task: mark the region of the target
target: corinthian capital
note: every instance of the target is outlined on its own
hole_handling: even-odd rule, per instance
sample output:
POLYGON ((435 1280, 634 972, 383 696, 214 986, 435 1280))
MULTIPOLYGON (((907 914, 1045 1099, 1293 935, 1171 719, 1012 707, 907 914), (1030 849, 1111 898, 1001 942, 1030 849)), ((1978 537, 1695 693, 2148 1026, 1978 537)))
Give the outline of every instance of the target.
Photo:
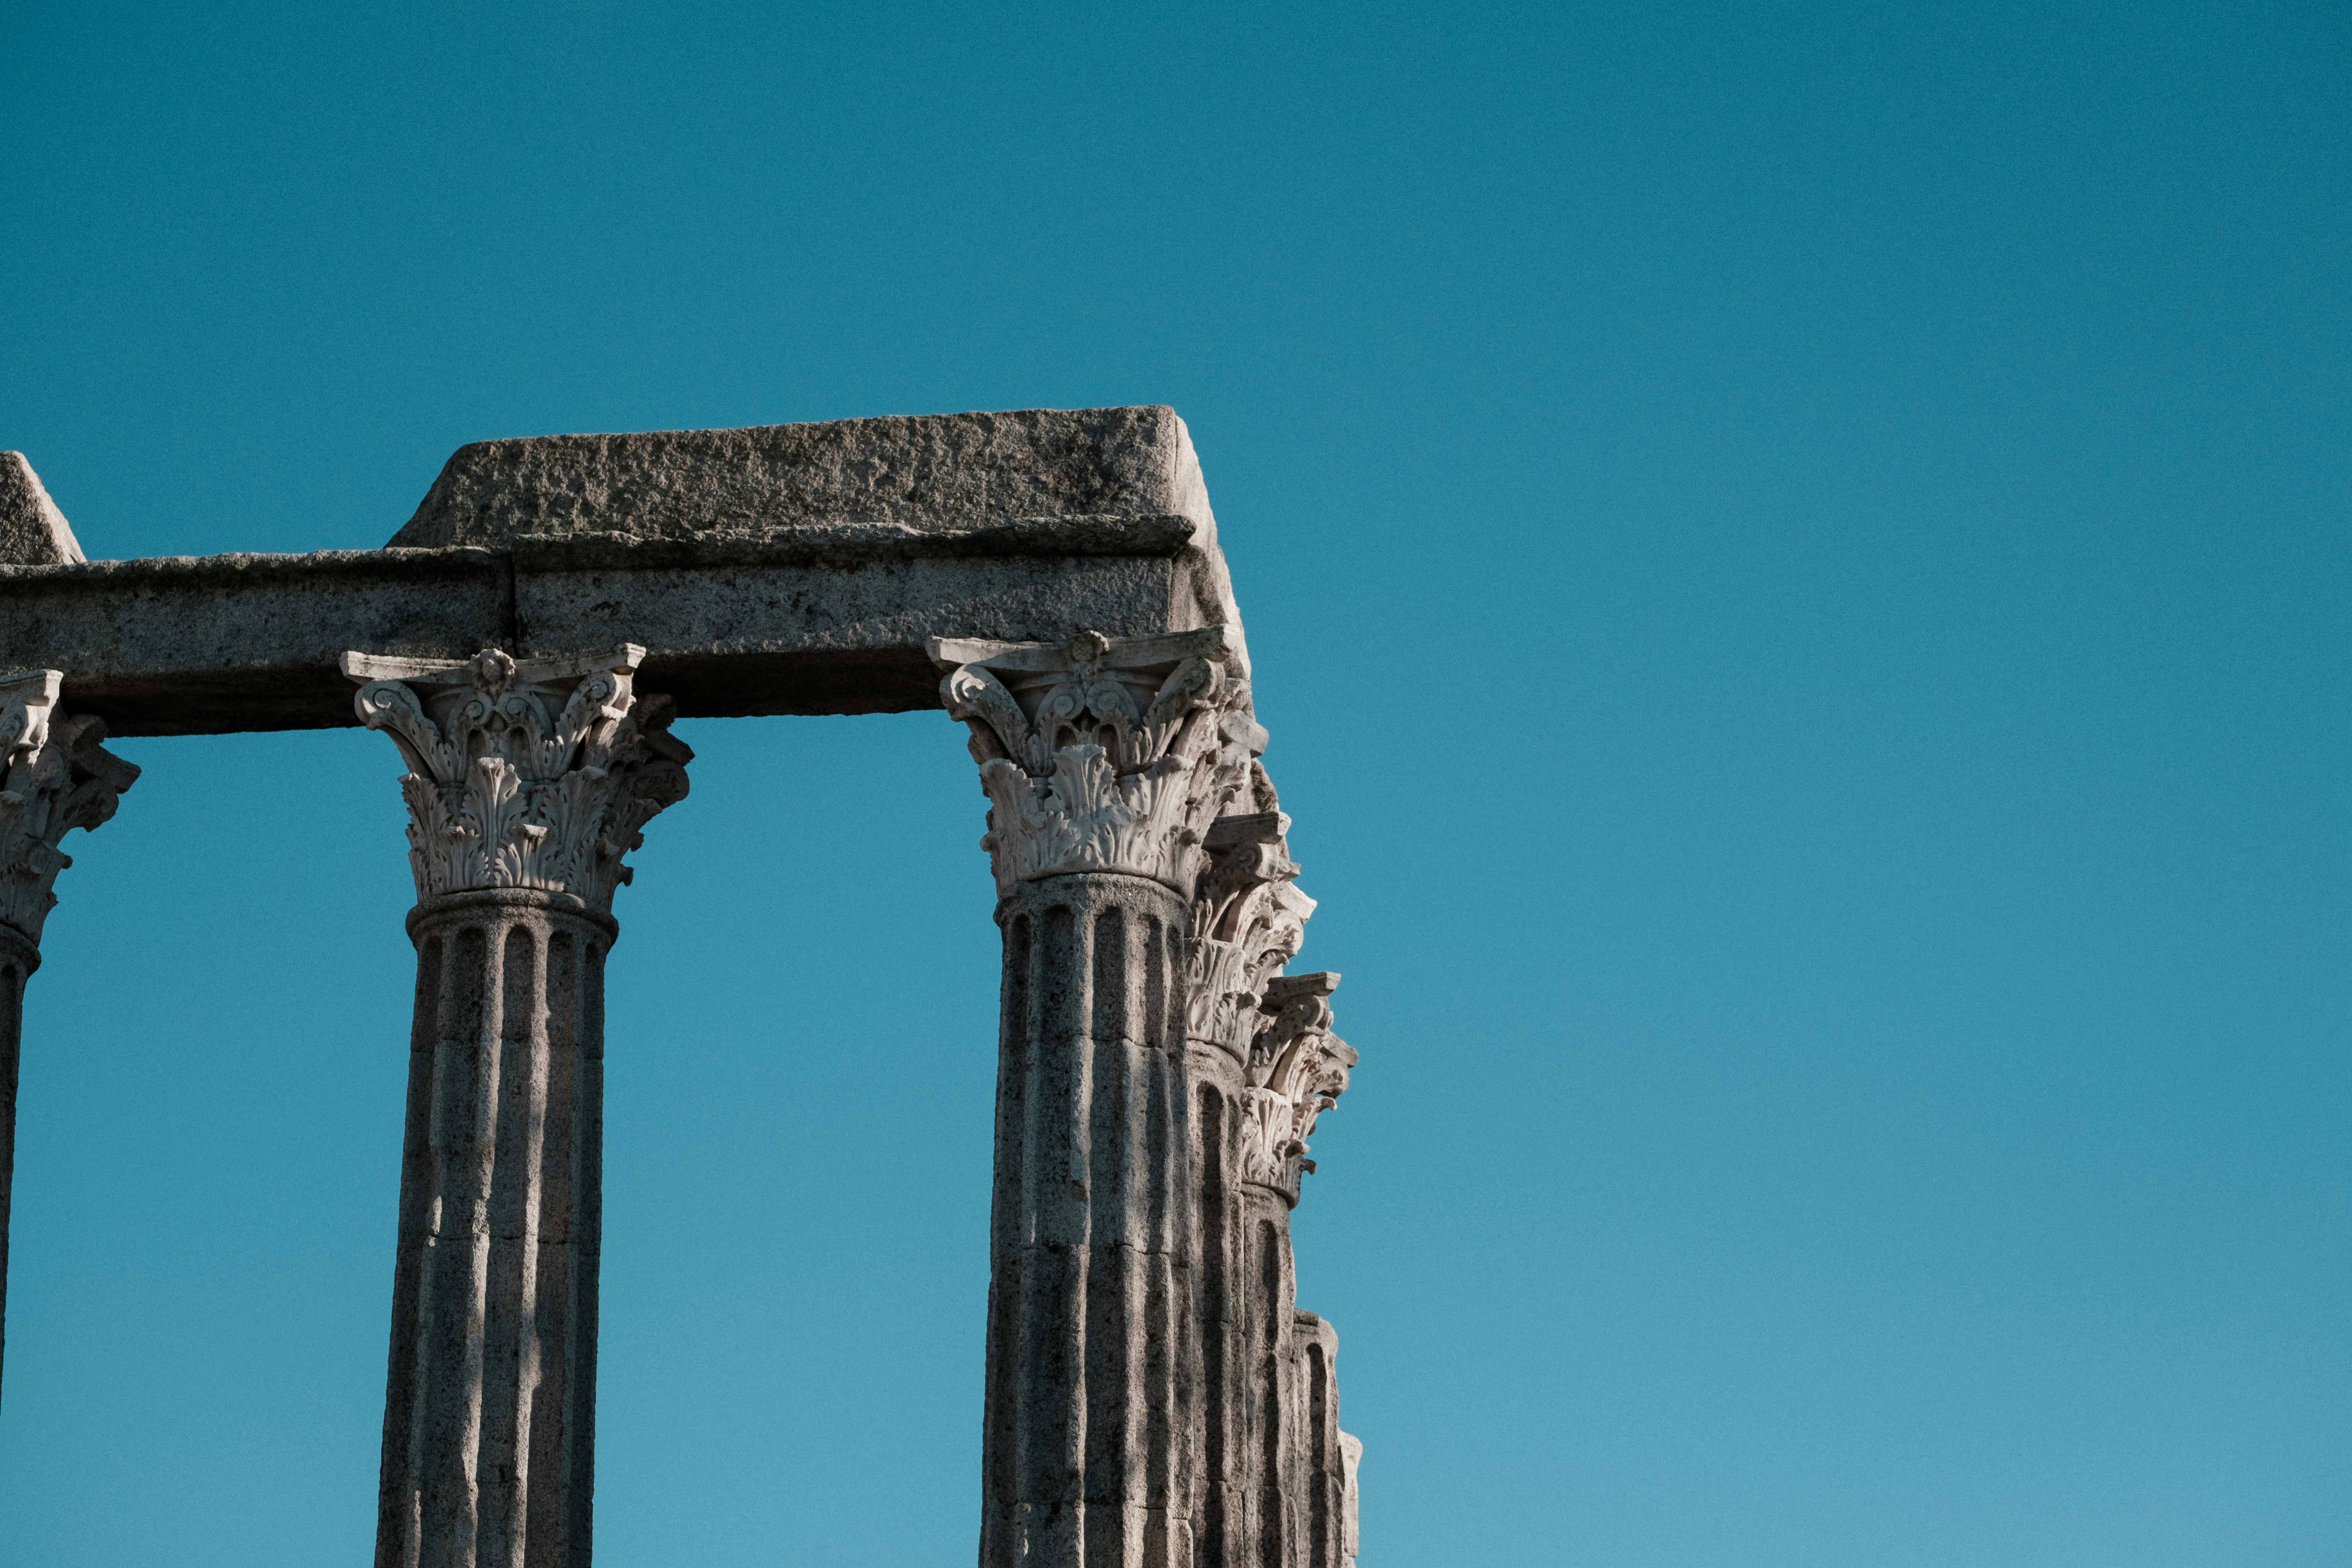
POLYGON ((982 847, 989 851, 1001 894, 1024 881, 1075 872, 1121 872, 1158 880, 1190 899, 1207 861, 1204 837, 1213 820, 1248 779, 1251 761, 1265 746, 1265 733, 1250 716, 1247 686, 1227 673, 1224 627, 1119 640, 1084 631, 1059 645, 933 639, 932 659, 947 670, 940 691, 950 715, 965 722, 991 808, 982 847))
POLYGON ((1275 978, 1266 984, 1260 1006, 1272 1019, 1254 1043, 1248 1071, 1249 1089, 1243 1110, 1241 1173, 1244 1179, 1282 1190, 1295 1204, 1301 1173, 1313 1171, 1307 1141, 1320 1112, 1331 1108, 1345 1090, 1358 1053, 1332 1032, 1333 1015, 1328 999, 1340 982, 1336 973, 1275 978))
POLYGON ((58 709, 63 676, 57 670, 40 669, 0 675, 0 920, 37 945, 47 916, 57 901, 52 889, 58 873, 73 862, 58 847, 68 829, 93 830, 114 816, 120 793, 131 785, 141 770, 101 748, 105 726, 97 717, 67 715, 58 709))
MULTIPOLYGON (((1276 808, 1217 818, 1204 839, 1209 863, 1195 889, 1187 951, 1187 1034, 1191 1040, 1218 1047, 1244 1064, 1265 1020, 1259 1008, 1264 986, 1298 952, 1315 901, 1295 887, 1299 868, 1289 860, 1285 841, 1290 820, 1276 808)), ((1272 793, 1260 768, 1254 768, 1258 803, 1271 805, 1272 793)))
POLYGON ((410 770, 400 781, 409 809, 410 858, 420 904, 459 892, 498 889, 531 889, 571 896, 594 912, 608 914, 615 887, 632 877, 621 857, 642 844, 641 827, 656 813, 685 796, 690 749, 666 732, 670 706, 667 698, 635 695, 633 681, 645 649, 626 644, 607 653, 520 661, 493 647, 467 660, 425 660, 345 653, 342 672, 362 684, 354 705, 362 722, 393 737, 410 770))

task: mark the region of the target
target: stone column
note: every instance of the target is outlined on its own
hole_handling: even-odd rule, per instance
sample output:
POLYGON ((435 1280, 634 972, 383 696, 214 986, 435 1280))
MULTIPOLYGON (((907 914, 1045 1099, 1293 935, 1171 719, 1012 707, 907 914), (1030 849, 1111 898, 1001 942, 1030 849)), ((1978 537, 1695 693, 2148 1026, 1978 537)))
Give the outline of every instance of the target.
POLYGON ((519 661, 493 647, 465 662, 344 655, 362 721, 392 736, 410 771, 401 779, 418 902, 406 922, 419 957, 404 1148, 376 1557, 378 1568, 587 1568, 591 1551, 605 955, 617 932, 610 903, 646 821, 686 795, 688 749, 667 733, 667 700, 633 692, 642 648, 627 644, 606 654, 519 661))
POLYGON ((1202 1474, 1194 1506, 1201 1568, 1254 1568, 1263 1561, 1254 1517, 1262 1510, 1264 1379, 1253 1374, 1251 1316, 1255 1297, 1249 1263, 1254 1203, 1242 1175, 1244 1127, 1251 1104, 1250 1068, 1255 1039, 1268 1021, 1260 1007, 1265 985, 1297 952, 1314 901, 1297 890, 1283 839, 1288 826, 1261 767, 1253 773, 1254 813, 1220 817, 1205 839, 1212 864, 1196 886, 1187 949, 1187 1059, 1192 1079, 1202 1359, 1202 1474))
POLYGON ((120 793, 131 786, 141 770, 103 750, 104 724, 93 716, 68 716, 58 709, 63 676, 57 670, 38 669, 0 675, 0 1354, 4 1354, 8 1221, 12 1198, 16 1106, 20 1064, 22 1005, 26 983, 40 962, 39 945, 47 917, 57 902, 52 889, 58 873, 72 864, 58 844, 70 828, 93 830, 114 816, 120 793))
POLYGON ((1344 1431, 1338 1434, 1343 1469, 1343 1485, 1340 1568, 1355 1568, 1360 1550, 1359 1505, 1359 1474, 1363 1447, 1361 1440, 1344 1431))
POLYGON ((1187 1568, 1194 1562, 1191 1513, 1199 1463, 1198 1354, 1182 948, 1210 825, 1245 782, 1265 736, 1248 716, 1246 687, 1228 671, 1223 627, 1118 642, 1086 632, 1059 646, 935 641, 949 713, 967 723, 990 807, 988 835, 1004 943, 987 1346, 980 1563, 991 1568, 1187 1568))
MULTIPOLYGON (((1357 1054, 1332 1032, 1328 998, 1340 980, 1334 973, 1268 978, 1260 994, 1260 1013, 1271 1018, 1253 1039, 1241 1118, 1238 1208, 1243 1227, 1241 1346, 1247 1380, 1241 1478, 1249 1500, 1246 1568, 1298 1568, 1325 1560, 1310 1556, 1316 1497, 1311 1476, 1318 1466, 1328 1468, 1304 1424, 1307 1401, 1302 1383, 1309 1363, 1299 1341, 1290 1221, 1304 1175, 1314 1169, 1306 1142, 1318 1115, 1343 1093, 1357 1054)), ((1336 1422, 1336 1387, 1329 1387, 1328 1403, 1336 1422)))
POLYGON ((1294 1314, 1292 1385, 1298 1444, 1297 1563, 1304 1568, 1342 1568, 1351 1552, 1345 1546, 1348 1468, 1339 1420, 1339 1402, 1336 1380, 1337 1333, 1328 1322, 1313 1312, 1300 1310, 1294 1314))

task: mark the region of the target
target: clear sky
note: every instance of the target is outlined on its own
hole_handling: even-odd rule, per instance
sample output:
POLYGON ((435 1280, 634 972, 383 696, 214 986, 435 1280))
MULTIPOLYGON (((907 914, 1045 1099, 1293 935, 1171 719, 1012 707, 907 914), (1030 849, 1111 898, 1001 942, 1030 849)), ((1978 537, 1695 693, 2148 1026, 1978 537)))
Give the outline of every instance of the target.
MULTIPOLYGON (((1343 972, 1339 1020, 1363 1063, 1321 1131, 1297 1226, 1301 1300, 1339 1327, 1344 1424, 1362 1437, 1365 1568, 2317 1568, 2352 1562, 2351 556, 2347 533, 2348 12, 2323 5, 1447 6, 73 6, 5 0, 0 25, 0 446, 26 450, 94 557, 380 545, 468 439, 987 408, 1169 403, 1191 422, 1238 584, 1302 886, 1320 900, 1301 965, 1343 972)), ((956 725, 914 715, 693 722, 694 796, 650 826, 613 964, 597 1536, 604 1568, 969 1563, 975 1544, 996 948, 978 789, 956 725)), ((394 749, 356 731, 121 742, 146 774, 64 878, 26 1016, 0 1467, 0 1568, 301 1568, 368 1560, 379 1442, 412 952, 394 749)))

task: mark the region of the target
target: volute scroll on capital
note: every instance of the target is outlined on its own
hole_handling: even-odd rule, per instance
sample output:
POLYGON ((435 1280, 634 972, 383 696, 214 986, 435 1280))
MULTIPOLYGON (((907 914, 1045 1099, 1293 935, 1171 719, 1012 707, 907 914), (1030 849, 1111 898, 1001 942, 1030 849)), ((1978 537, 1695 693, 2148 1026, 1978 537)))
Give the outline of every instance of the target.
POLYGON ((1334 972, 1274 978, 1266 984, 1260 1006, 1272 1019, 1254 1041, 1248 1072, 1249 1091, 1243 1108, 1241 1174, 1244 1180, 1280 1189, 1296 1203, 1301 1173, 1314 1171, 1307 1142, 1320 1113, 1332 1108, 1348 1085, 1349 1070, 1359 1062, 1358 1053, 1332 1031, 1334 1017, 1328 1000, 1341 980, 1334 972))
POLYGON ((53 888, 58 873, 73 863, 58 847, 64 834, 75 827, 92 831, 114 816, 120 794, 131 787, 142 770, 102 748, 106 724, 96 716, 68 714, 59 706, 64 677, 56 669, 36 669, 0 675, 0 921, 38 946, 47 917, 57 902, 53 888))
POLYGON ((1300 868, 1287 858, 1288 816, 1279 811, 1262 767, 1254 764, 1256 812, 1219 817, 1204 840, 1210 862, 1195 888, 1187 950, 1187 1037, 1223 1049, 1239 1062, 1247 1063, 1255 1037, 1265 1022, 1259 1006, 1264 987, 1300 951, 1306 921, 1317 903, 1295 886, 1300 868))
POLYGON ((990 809, 985 847, 1002 896, 1024 881, 1073 873, 1118 872, 1152 879, 1190 899, 1209 858, 1203 843, 1212 823, 1249 780, 1252 761, 1265 746, 1265 734, 1251 716, 1248 684, 1228 670, 1225 627, 1120 639, 1085 630, 1058 644, 931 639, 929 655, 944 671, 940 696, 950 715, 966 723, 990 809))
POLYGON ((636 694, 633 682, 646 649, 625 643, 604 653, 519 660, 493 647, 467 660, 411 659, 348 652, 341 659, 344 675, 362 683, 354 706, 362 722, 391 736, 410 768, 400 783, 409 808, 410 858, 420 905, 459 892, 522 889, 574 899, 592 911, 608 915, 615 888, 632 879, 622 857, 642 845, 642 828, 652 816, 686 796, 691 749, 666 731, 674 710, 667 697, 636 694))

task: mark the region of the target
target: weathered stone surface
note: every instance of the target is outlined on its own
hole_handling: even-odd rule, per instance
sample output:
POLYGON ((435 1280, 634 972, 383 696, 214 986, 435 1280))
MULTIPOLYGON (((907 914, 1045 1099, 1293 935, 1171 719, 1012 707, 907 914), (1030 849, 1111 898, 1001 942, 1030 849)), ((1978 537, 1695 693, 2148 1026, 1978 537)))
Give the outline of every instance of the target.
POLYGON ((1336 1374, 1339 1338, 1330 1324, 1316 1314, 1300 1309, 1295 1313, 1290 1384, 1298 1439, 1295 1533, 1299 1568, 1343 1568, 1353 1556, 1347 1526, 1350 1471, 1346 1436, 1339 1431, 1339 1405, 1336 1374))
MULTIPOLYGON (((1353 1562, 1355 1440, 1337 1429, 1336 1335, 1296 1304, 1289 1224, 1314 1119, 1344 1089, 1355 1055, 1331 1033, 1331 974, 1284 976, 1315 903, 1297 889, 1251 701, 1247 654, 1189 434, 1165 408, 962 415, 740 430, 528 438, 462 448, 387 550, 85 563, 21 458, 0 463, 0 648, 41 669, 0 680, 0 1102, 12 1137, 18 1013, 65 828, 100 822, 136 772, 98 747, 101 736, 368 724, 392 734, 404 757, 418 963, 380 1500, 379 1568, 588 1568, 592 1521, 604 956, 618 931, 608 911, 645 821, 684 795, 688 750, 665 733, 669 716, 947 709, 967 725, 990 807, 987 837, 1005 942, 989 1308, 981 1559, 987 1568, 1334 1568, 1353 1562)), ((0 1289, 5 1289, 6 1165, 0 1163, 0 1289)))
POLYGON ((980 1563, 986 1568, 1192 1568, 1192 1508, 1198 1459, 1196 1321, 1189 1262, 1192 1219, 1180 952, 1186 909, 1171 889, 1150 879, 1108 872, 1018 882, 998 908, 1004 946, 985 1383, 980 1563))
POLYGON ((33 566, 81 563, 85 558, 68 525, 23 453, 0 450, 0 564, 33 566))
POLYGON ((1266 737, 1249 714, 1247 683, 1227 670, 1231 644, 1222 626, 1165 637, 1115 640, 1088 628, 1058 646, 946 639, 930 644, 932 658, 947 671, 940 690, 950 715, 967 721, 983 789, 992 801, 982 847, 989 850, 1001 894, 1019 882, 1074 873, 1111 871, 1152 879, 1190 898, 1206 863, 1205 837, 1213 820, 1244 784, 1266 737))
MULTIPOLYGON (((1314 902, 1297 890, 1284 837, 1289 826, 1262 766, 1254 766, 1251 788, 1232 805, 1247 809, 1214 820, 1203 841, 1210 863, 1196 883, 1186 944, 1187 1061, 1192 1084, 1192 1162, 1197 1194, 1193 1247, 1201 1319, 1202 1466, 1195 1509, 1200 1568, 1259 1568, 1268 1558, 1267 1497, 1268 1447, 1281 1445, 1280 1385, 1265 1377, 1274 1314, 1289 1310, 1280 1281, 1289 1276, 1286 1212, 1272 1195, 1248 1182, 1245 1157, 1253 1090, 1248 1075, 1255 1041, 1267 1024, 1261 995, 1269 978, 1298 951, 1314 902)), ((1271 1541, 1284 1542, 1277 1494, 1271 1541)))
POLYGON ((1211 863, 1196 884, 1187 958, 1188 1037, 1200 1045, 1221 1049, 1238 1065, 1247 1067, 1256 1037, 1266 1023, 1260 1007, 1264 987, 1298 951, 1316 902, 1295 887, 1299 868, 1288 859, 1285 840, 1290 819, 1271 805, 1272 795, 1262 768, 1256 770, 1264 811, 1219 817, 1203 840, 1211 863))
POLYGON ((1289 825, 1262 765, 1255 765, 1251 790, 1204 836, 1209 865, 1196 883, 1187 942, 1187 1022, 1196 1192, 1195 1272, 1200 1303, 1203 1467, 1195 1509, 1200 1568, 1335 1568, 1341 1562, 1342 1470, 1337 1430, 1336 1338, 1316 1315, 1297 1310, 1290 1221, 1315 1117, 1342 1092, 1356 1054, 1330 1032, 1336 973, 1281 974, 1299 950, 1315 901, 1297 890, 1286 841, 1289 825))
POLYGON ((408 921, 419 963, 403 1151, 395 1279, 379 1494, 377 1568, 590 1568, 592 1542, 597 1289, 600 1257, 604 963, 615 929, 609 919, 554 907, 550 894, 508 889, 459 894, 417 909, 408 921))
POLYGON ((41 960, 37 945, 8 927, 0 924, 0 1361, 4 1361, 9 1219, 12 1201, 14 1138, 21 1053, 21 1029, 25 984, 41 960))
POLYGON ((492 647, 466 661, 416 660, 347 652, 341 662, 347 678, 364 682, 354 702, 363 722, 392 736, 411 770, 400 782, 409 807, 410 859, 421 904, 460 892, 498 889, 538 889, 601 914, 609 913, 614 889, 631 876, 621 857, 641 844, 644 823, 687 795, 690 748, 665 732, 672 711, 667 698, 637 698, 633 682, 645 649, 628 643, 602 654, 520 662, 492 647))
POLYGON ((971 533, 1020 521, 1181 518, 1200 527, 1208 521, 1205 490, 1183 422, 1164 406, 885 417, 729 429, 537 437, 470 443, 453 455, 410 521, 388 542, 394 547, 502 544, 522 535, 616 534, 644 540, 819 530, 887 535, 971 533))
POLYGON ((617 931, 608 909, 645 821, 685 795, 688 749, 665 733, 667 704, 635 690, 642 647, 627 644, 599 653, 520 661, 494 647, 459 662, 346 653, 341 661, 362 721, 391 734, 411 771, 402 779, 418 904, 407 921, 418 959, 379 1504, 378 1568, 590 1568, 597 1276, 600 1244, 604 959, 617 931))
POLYGON ((130 788, 141 771, 101 748, 106 728, 96 719, 58 710, 63 677, 52 668, 0 674, 0 1344, 5 1344, 6 1268, 24 987, 40 960, 38 944, 56 900, 52 889, 58 872, 73 863, 58 847, 64 833, 77 827, 91 831, 113 816, 121 791, 130 788))
POLYGON ((55 900, 54 879, 73 862, 58 847, 70 829, 93 830, 114 816, 120 793, 131 787, 141 770, 103 749, 106 726, 94 717, 58 710, 62 676, 51 668, 0 675, 0 920, 37 945, 55 900))
POLYGON ((688 717, 911 710, 937 700, 927 644, 940 638, 1060 643, 1083 626, 1126 637, 1224 625, 1229 668, 1246 679, 1247 654, 1198 462, 1181 420, 1162 407, 921 416, 713 431, 522 438, 470 445, 454 458, 392 550, 43 564, 0 557, 0 647, 13 662, 63 670, 79 710, 104 717, 116 735, 329 727, 352 722, 333 658, 354 644, 404 657, 458 659, 494 641, 518 655, 633 641, 646 647, 646 671, 688 717))
POLYGON ((1314 1170, 1307 1141, 1320 1112, 1331 1108, 1345 1090, 1358 1053, 1332 1032, 1333 1015, 1328 1000, 1341 980, 1334 972, 1274 978, 1265 984, 1260 1007, 1273 1018, 1253 1042, 1248 1075, 1251 1089, 1244 1107, 1243 1179, 1283 1191, 1296 1204, 1301 1173, 1314 1170))
POLYGON ((38 568, 0 566, 0 645, 12 658, 63 670, 78 709, 104 717, 116 736, 334 727, 355 722, 336 658, 355 644, 404 657, 461 659, 493 641, 519 655, 632 640, 646 647, 646 676, 676 699, 681 717, 910 711, 936 707, 939 678, 926 645, 940 637, 1059 642, 1084 626, 1126 637, 1202 626, 1206 562, 1180 524, 1016 525, 986 537, 948 535, 908 542, 520 540, 508 547, 170 558, 38 568))
POLYGON ((1359 1473, 1364 1447, 1360 1438, 1342 1431, 1339 1435, 1344 1469, 1343 1526, 1341 1568, 1354 1568, 1359 1552, 1359 1473))

